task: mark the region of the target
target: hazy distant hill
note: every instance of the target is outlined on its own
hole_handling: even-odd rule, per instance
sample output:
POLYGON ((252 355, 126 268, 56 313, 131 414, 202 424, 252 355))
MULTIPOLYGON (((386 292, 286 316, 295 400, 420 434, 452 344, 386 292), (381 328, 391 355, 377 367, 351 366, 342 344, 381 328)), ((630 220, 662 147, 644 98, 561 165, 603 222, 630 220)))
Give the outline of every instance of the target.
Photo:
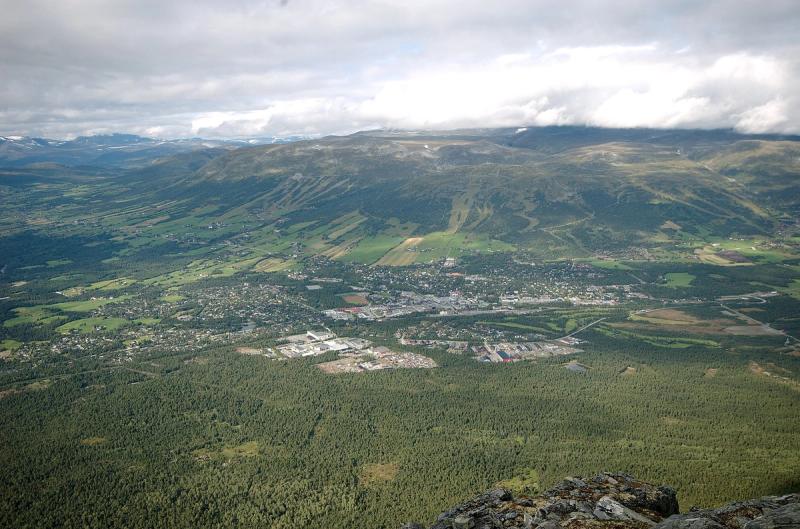
POLYGON ((79 137, 72 140, 58 140, 17 136, 0 137, 0 167, 21 167, 32 164, 51 163, 72 166, 131 167, 147 164, 156 158, 211 148, 234 148, 249 145, 266 144, 292 140, 275 138, 261 138, 246 140, 210 140, 198 138, 171 140, 162 140, 127 134, 111 134, 79 137))

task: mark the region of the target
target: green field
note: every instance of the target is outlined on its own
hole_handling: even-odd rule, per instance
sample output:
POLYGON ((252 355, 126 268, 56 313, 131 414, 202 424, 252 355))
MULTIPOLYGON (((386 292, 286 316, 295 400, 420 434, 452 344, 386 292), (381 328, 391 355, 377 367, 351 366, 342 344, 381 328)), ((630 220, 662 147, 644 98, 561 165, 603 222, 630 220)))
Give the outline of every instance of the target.
POLYGON ((30 324, 47 324, 67 319, 67 317, 59 314, 46 306, 35 306, 33 307, 20 307, 13 309, 14 317, 7 319, 3 322, 4 327, 12 327, 17 325, 30 324))
POLYGON ((16 340, 8 339, 0 341, 0 350, 9 350, 13 351, 19 348, 22 344, 22 342, 16 340))
POLYGON ((47 308, 59 310, 65 312, 90 312, 108 304, 121 302, 130 297, 128 296, 120 296, 113 298, 99 298, 81 301, 65 302, 48 305, 47 308))
POLYGON ((177 294, 168 294, 158 298, 162 301, 170 303, 178 302, 184 300, 185 298, 184 296, 177 294))
POLYGON ((692 282, 695 278, 695 276, 691 274, 684 272, 673 272, 665 274, 666 284, 668 287, 677 288, 685 288, 691 286, 692 282))
POLYGON ((58 327, 57 331, 63 333, 68 333, 75 330, 82 334, 94 332, 97 330, 113 331, 131 323, 127 320, 118 318, 92 317, 71 321, 58 327))
POLYGON ((132 279, 128 278, 119 278, 117 279, 101 281, 91 284, 88 288, 88 290, 95 290, 110 291, 122 289, 130 286, 136 283, 136 281, 132 279))
POLYGON ((447 232, 435 232, 424 236, 423 240, 418 246, 420 253, 420 260, 429 261, 443 258, 449 256, 456 256, 462 253, 471 251, 482 252, 509 252, 515 249, 514 245, 486 237, 466 232, 451 233, 447 232))
POLYGON ((373 263, 394 247, 403 241, 403 238, 394 236, 378 236, 374 237, 367 237, 358 242, 356 246, 339 259, 348 262, 355 262, 367 264, 373 263))

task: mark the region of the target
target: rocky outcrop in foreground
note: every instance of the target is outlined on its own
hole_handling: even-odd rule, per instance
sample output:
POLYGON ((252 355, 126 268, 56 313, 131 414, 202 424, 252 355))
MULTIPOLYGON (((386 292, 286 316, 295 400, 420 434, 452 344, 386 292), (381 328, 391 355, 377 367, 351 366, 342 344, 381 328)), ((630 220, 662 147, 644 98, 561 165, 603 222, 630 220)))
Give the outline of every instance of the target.
MULTIPOLYGON (((694 510, 680 515, 675 490, 668 487, 659 487, 637 480, 629 475, 604 473, 589 479, 569 478, 541 495, 533 497, 515 496, 507 489, 496 489, 478 496, 440 515, 437 522, 429 529, 492 529, 513 528, 536 529, 800 529, 800 494, 766 497, 758 499, 732 503, 717 509, 694 510)), ((420 524, 404 524, 403 529, 425 529, 420 524)))

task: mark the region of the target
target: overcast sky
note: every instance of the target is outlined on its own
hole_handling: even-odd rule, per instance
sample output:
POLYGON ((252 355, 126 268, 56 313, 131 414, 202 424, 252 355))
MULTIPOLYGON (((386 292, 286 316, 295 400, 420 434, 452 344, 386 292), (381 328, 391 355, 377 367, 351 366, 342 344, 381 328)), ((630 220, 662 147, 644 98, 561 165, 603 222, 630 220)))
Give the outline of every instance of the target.
POLYGON ((800 132, 800 1, 606 0, 351 0, 0 0, 0 133, 60 137, 109 132, 128 132, 161 137, 212 137, 342 133, 380 127, 409 129, 566 124, 583 124, 614 127, 732 127, 744 132, 800 132))

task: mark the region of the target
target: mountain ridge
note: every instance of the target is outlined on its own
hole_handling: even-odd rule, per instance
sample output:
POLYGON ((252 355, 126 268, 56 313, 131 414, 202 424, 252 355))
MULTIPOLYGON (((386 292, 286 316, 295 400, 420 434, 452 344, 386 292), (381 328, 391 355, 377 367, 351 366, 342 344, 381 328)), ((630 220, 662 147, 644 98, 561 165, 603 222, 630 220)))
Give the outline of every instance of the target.
MULTIPOLYGON (((236 251, 248 259, 277 259, 283 267, 311 255, 370 264, 408 265, 474 253, 521 251, 543 259, 645 258, 656 253, 684 260, 698 260, 707 246, 725 239, 770 236, 792 225, 800 212, 800 140, 758 139, 728 131, 702 131, 553 127, 533 129, 477 129, 443 132, 375 131, 259 146, 199 148, 163 156, 150 156, 144 164, 131 159, 119 161, 126 167, 76 167, 60 170, 58 165, 40 163, 0 172, 3 181, 22 188, 42 182, 92 182, 92 215, 107 216, 124 201, 130 227, 118 235, 124 238, 145 236, 144 246, 163 246, 162 230, 188 240, 201 231, 204 239, 220 246, 250 240, 236 251)), ((112 233, 125 226, 108 225, 112 233)))
POLYGON ((77 137, 73 139, 65 140, 23 136, 0 136, 0 167, 11 168, 19 168, 42 163, 58 164, 69 167, 133 168, 147 165, 154 159, 207 149, 231 149, 253 145, 270 144, 296 140, 301 137, 280 138, 276 137, 238 139, 215 139, 195 138, 161 139, 122 133, 113 133, 77 137))
MULTIPOLYGON (((700 132, 710 143, 687 146, 696 132, 663 132, 590 129, 591 144, 585 138, 569 139, 571 129, 526 131, 519 133, 506 128, 478 136, 475 130, 457 134, 367 133, 221 151, 190 171, 150 170, 142 185, 157 184, 172 189, 175 197, 216 196, 234 209, 243 205, 247 210, 263 212, 268 218, 310 221, 306 212, 314 211, 320 223, 332 222, 343 214, 355 211, 370 218, 376 231, 402 240, 439 233, 461 233, 524 247, 558 244, 580 256, 602 248, 621 247, 631 241, 641 245, 674 237, 664 226, 679 225, 692 236, 699 234, 694 225, 720 237, 769 233, 780 219, 800 209, 794 190, 799 186, 794 176, 800 171, 800 141, 730 140, 732 133, 700 132), (536 140, 542 135, 558 136, 557 142, 536 140), (781 159, 781 163, 766 164, 761 159, 781 159), (530 135, 514 144, 508 138, 530 135)), ((353 236, 339 241, 346 248, 358 243, 353 236)))
MULTIPOLYGON (((429 529, 492 529, 496 528, 539 529, 601 529, 751 529, 794 529, 800 526, 800 493, 796 493, 734 502, 714 509, 691 509, 681 515, 675 490, 666 486, 655 486, 623 473, 601 473, 591 478, 569 477, 554 487, 538 495, 514 494, 510 489, 498 488, 476 496, 442 513, 429 529)), ((425 529, 423 525, 411 522, 403 525, 401 529, 425 529)))

